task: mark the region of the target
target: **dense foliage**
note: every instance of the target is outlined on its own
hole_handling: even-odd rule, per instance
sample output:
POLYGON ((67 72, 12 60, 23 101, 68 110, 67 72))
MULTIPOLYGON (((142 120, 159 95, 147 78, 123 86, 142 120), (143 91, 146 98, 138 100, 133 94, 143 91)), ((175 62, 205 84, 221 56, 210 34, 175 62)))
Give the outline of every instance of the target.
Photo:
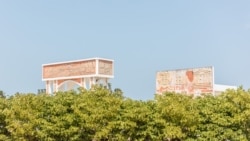
POLYGON ((99 87, 95 87, 90 90, 80 89, 77 91, 59 92, 52 96, 44 94, 17 94, 7 98, 3 96, 0 97, 0 140, 22 140, 37 141, 41 140, 52 141, 80 141, 78 140, 90 141, 179 141, 177 140, 218 141, 228 140, 239 141, 250 140, 250 92, 240 88, 236 90, 229 90, 216 97, 210 95, 194 98, 180 94, 168 93, 161 95, 156 95, 155 99, 146 101, 134 100, 123 97, 121 90, 117 89, 114 91, 99 87))

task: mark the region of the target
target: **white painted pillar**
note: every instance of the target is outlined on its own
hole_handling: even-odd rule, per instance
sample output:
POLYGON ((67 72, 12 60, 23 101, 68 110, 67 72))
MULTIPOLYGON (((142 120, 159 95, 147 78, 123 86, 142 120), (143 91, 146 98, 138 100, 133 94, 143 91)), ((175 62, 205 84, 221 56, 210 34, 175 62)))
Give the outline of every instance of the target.
POLYGON ((57 92, 57 81, 55 79, 53 82, 52 80, 53 86, 53 93, 57 92))
POLYGON ((86 78, 81 78, 81 88, 82 86, 85 90, 86 88, 86 78))
POLYGON ((92 78, 89 78, 89 88, 91 88, 92 84, 92 78))
POLYGON ((50 81, 46 81, 46 93, 49 94, 50 94, 50 81))
POLYGON ((52 82, 51 81, 47 81, 47 87, 46 85, 47 89, 46 87, 46 93, 51 94, 52 94, 52 87, 51 86, 52 82))
POLYGON ((96 83, 96 78, 94 77, 92 77, 92 85, 95 85, 96 83))

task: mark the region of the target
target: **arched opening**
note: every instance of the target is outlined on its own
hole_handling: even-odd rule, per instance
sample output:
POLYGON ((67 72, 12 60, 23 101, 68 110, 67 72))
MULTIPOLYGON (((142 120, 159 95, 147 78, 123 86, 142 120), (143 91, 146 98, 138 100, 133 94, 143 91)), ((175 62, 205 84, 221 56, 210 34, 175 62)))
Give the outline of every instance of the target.
POLYGON ((72 90, 76 90, 81 86, 78 82, 71 80, 67 80, 63 82, 58 86, 58 91, 65 91, 72 90))

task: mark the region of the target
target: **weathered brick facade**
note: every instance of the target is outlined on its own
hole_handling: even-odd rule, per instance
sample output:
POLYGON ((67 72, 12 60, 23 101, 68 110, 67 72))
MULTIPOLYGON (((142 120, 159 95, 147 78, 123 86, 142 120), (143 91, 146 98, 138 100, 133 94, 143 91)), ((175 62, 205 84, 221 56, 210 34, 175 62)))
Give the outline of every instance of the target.
POLYGON ((114 67, 113 64, 113 60, 106 59, 100 58, 94 58, 92 59, 88 59, 65 62, 47 64, 43 65, 43 81, 46 81, 46 92, 49 93, 56 92, 60 90, 68 90, 65 85, 68 81, 72 89, 72 84, 74 84, 80 87, 89 88, 94 84, 104 83, 101 85, 107 85, 108 81, 108 79, 113 78, 114 67))

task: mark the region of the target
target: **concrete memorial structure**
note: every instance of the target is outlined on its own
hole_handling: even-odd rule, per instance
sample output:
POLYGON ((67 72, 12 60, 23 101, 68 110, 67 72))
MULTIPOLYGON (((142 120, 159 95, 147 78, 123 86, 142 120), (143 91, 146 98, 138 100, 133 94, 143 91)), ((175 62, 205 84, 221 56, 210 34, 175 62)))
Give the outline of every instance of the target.
POLYGON ((199 96, 201 94, 211 94, 215 95, 220 93, 226 90, 227 89, 234 89, 238 88, 234 86, 220 85, 214 84, 214 69, 212 66, 210 67, 193 68, 185 69, 169 70, 157 72, 156 77, 156 92, 157 94, 161 94, 165 92, 170 92, 181 93, 189 95, 199 96))
POLYGON ((93 85, 97 84, 105 86, 109 85, 108 84, 109 79, 114 77, 114 71, 113 60, 101 58, 88 58, 90 59, 77 60, 73 61, 61 62, 47 64, 43 64, 42 67, 42 80, 45 81, 46 85, 46 93, 51 94, 55 92, 69 90, 81 87, 88 89, 93 85))

